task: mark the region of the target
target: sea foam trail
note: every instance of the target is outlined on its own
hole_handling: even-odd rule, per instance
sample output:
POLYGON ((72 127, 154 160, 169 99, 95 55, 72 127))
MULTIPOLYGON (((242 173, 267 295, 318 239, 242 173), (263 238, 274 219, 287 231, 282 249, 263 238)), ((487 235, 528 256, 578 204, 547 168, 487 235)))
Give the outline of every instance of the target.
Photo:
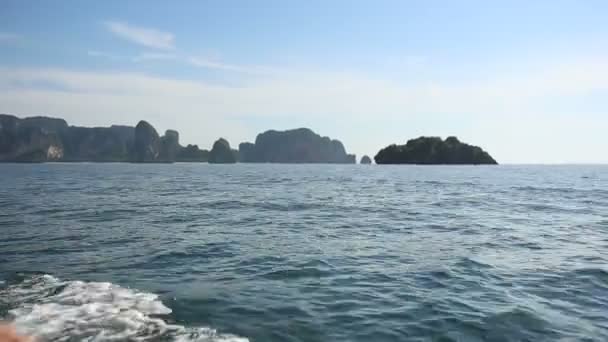
POLYGON ((37 341, 170 341, 245 342, 249 339, 230 335, 217 333, 214 329, 185 327, 180 325, 169 324, 157 316, 171 314, 171 309, 165 306, 155 294, 137 291, 106 282, 62 281, 50 275, 38 275, 0 289, 0 300, 4 306, 8 307, 8 319, 12 321, 20 332, 37 337, 37 341))

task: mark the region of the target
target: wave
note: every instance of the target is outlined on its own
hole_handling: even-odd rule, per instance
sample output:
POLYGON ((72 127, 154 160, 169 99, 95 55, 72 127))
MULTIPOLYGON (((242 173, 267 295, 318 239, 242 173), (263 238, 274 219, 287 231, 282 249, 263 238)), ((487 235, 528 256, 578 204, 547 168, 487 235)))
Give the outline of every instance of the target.
POLYGON ((608 196, 608 190, 604 189, 588 188, 560 187, 551 187, 529 186, 512 186, 510 189, 517 191, 524 192, 538 193, 555 194, 559 194, 570 195, 570 197, 574 197, 576 193, 583 194, 593 194, 597 196, 608 196))
POLYGON ((7 307, 6 316, 0 318, 12 320, 18 331, 35 337, 37 341, 76 341, 80 340, 99 341, 142 341, 161 340, 165 341, 234 342, 247 342, 249 339, 227 334, 220 334, 214 329, 203 327, 188 327, 167 323, 166 319, 172 310, 162 303, 156 294, 138 291, 107 282, 62 281, 50 275, 35 275, 27 277, 18 283, 5 285, 0 290, 0 306, 7 307))

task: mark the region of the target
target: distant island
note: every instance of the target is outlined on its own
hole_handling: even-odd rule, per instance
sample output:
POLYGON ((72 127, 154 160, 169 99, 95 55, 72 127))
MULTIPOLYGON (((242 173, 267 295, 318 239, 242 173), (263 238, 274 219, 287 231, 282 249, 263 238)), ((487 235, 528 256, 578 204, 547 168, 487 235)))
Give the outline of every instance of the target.
POLYGON ((470 164, 474 165, 481 164, 497 164, 497 162, 486 152, 479 147, 460 142, 456 137, 451 136, 443 140, 438 137, 421 137, 409 140, 405 145, 398 145, 394 144, 386 147, 379 151, 374 158, 377 164, 470 164))
POLYGON ((342 143, 337 140, 333 140, 328 137, 322 137, 306 127, 292 130, 280 131, 270 130, 260 134, 256 138, 255 143, 246 142, 239 145, 239 156, 241 162, 265 163, 343 163, 356 164, 356 159, 355 155, 347 153, 342 143))
POLYGON ((159 136, 154 127, 145 121, 140 121, 136 127, 127 126, 89 127, 68 126, 67 122, 62 119, 43 117, 31 117, 21 119, 11 115, 0 114, 0 161, 8 162, 46 162, 50 161, 81 162, 87 161, 100 162, 142 162, 146 163, 184 161, 207 162, 209 151, 199 149, 196 145, 181 146, 179 142, 179 135, 177 131, 167 130, 164 136, 159 136))
MULTIPOLYGON (((356 155, 347 153, 341 141, 318 135, 307 127, 282 131, 271 130, 258 134, 254 143, 246 142, 240 144, 238 150, 232 148, 226 139, 220 138, 215 142, 210 150, 201 149, 196 145, 181 146, 179 139, 179 132, 168 129, 162 137, 151 124, 142 120, 135 126, 86 127, 70 126, 63 119, 38 116, 34 117, 20 118, 12 115, 0 114, 0 162, 127 162, 146 163, 207 162, 216 164, 247 163, 333 163, 356 164, 356 155)), ((405 145, 390 145, 379 151, 374 159, 377 164, 498 164, 491 156, 479 147, 460 142, 457 137, 449 137, 444 140, 438 137, 422 137, 408 141, 405 145)), ((371 164, 371 159, 367 156, 362 156, 360 164, 371 164)))
POLYGON ((44 117, 30 117, 22 119, 12 115, 0 114, 0 162, 125 162, 148 163, 193 162, 206 162, 220 164, 243 162, 272 163, 355 163, 355 155, 347 154, 343 145, 340 141, 321 136, 306 128, 283 131, 268 131, 258 135, 255 143, 241 143, 238 150, 232 149, 226 139, 220 138, 213 145, 211 151, 201 149, 196 145, 181 146, 179 139, 179 132, 168 129, 162 137, 151 124, 142 120, 135 126, 86 127, 70 126, 63 119, 44 117))

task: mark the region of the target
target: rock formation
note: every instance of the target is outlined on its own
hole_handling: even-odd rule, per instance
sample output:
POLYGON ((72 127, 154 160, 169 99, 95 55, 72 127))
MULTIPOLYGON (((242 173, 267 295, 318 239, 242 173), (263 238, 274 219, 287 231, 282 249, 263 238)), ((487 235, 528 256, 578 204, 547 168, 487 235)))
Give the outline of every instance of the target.
POLYGON ((229 142, 223 138, 219 138, 214 144, 209 154, 209 163, 222 164, 233 163, 237 163, 237 157, 234 151, 230 147, 229 142))
POLYGON ((190 145, 190 144, 185 147, 182 147, 178 152, 176 158, 176 162, 207 162, 209 159, 209 150, 202 150, 196 145, 190 145))
POLYGON ((67 128, 67 124, 64 120, 39 117, 28 118, 23 120, 10 115, 0 115, 0 161, 42 162, 47 161, 61 160, 64 156, 64 148, 60 136, 61 131, 67 128))
POLYGON ((128 126, 94 127, 85 127, 69 126, 64 120, 44 117, 33 117, 21 119, 11 115, 0 115, 0 161, 11 162, 82 161, 105 162, 125 162, 129 161, 144 162, 171 162, 175 161, 206 162, 208 158, 208 151, 198 149, 197 145, 189 145, 183 148, 179 143, 179 133, 168 129, 163 137, 158 137, 155 128, 145 121, 140 122, 136 128, 128 126))
POLYGON ((456 137, 449 137, 444 140, 438 137, 418 137, 420 138, 410 140, 404 145, 391 145, 379 151, 375 158, 376 164, 497 164, 497 162, 486 152, 479 147, 460 142, 456 137))
POLYGON ((256 139, 255 144, 251 143, 243 143, 239 145, 240 162, 279 163, 355 163, 355 155, 347 154, 343 145, 340 141, 321 136, 306 128, 301 128, 284 131, 276 131, 272 130, 259 134, 256 139))
POLYGON ((371 164, 372 162, 369 156, 365 155, 361 158, 361 159, 360 163, 363 164, 371 164))
POLYGON ((63 161, 86 161, 109 162, 122 162, 129 161, 131 152, 133 145, 135 131, 133 127, 125 126, 97 127, 92 128, 71 126, 62 131, 60 135, 65 151, 63 161))
POLYGON ((142 120, 137 125, 135 128, 135 135, 133 151, 133 161, 138 162, 152 162, 159 161, 161 144, 159 135, 152 125, 147 122, 142 120))
POLYGON ((179 143, 179 133, 174 130, 166 130, 165 135, 160 138, 160 160, 163 161, 172 162, 176 161, 177 156, 179 152, 182 148, 179 143))

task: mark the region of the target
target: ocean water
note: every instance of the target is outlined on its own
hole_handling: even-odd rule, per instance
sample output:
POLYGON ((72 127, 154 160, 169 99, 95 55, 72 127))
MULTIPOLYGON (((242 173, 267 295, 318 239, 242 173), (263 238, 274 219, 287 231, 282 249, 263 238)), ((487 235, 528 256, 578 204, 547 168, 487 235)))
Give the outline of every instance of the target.
POLYGON ((417 166, 202 164, 145 165, 127 164, 0 164, 0 318, 13 321, 20 331, 38 336, 39 341, 524 341, 607 341, 608 335, 608 166, 417 166))

